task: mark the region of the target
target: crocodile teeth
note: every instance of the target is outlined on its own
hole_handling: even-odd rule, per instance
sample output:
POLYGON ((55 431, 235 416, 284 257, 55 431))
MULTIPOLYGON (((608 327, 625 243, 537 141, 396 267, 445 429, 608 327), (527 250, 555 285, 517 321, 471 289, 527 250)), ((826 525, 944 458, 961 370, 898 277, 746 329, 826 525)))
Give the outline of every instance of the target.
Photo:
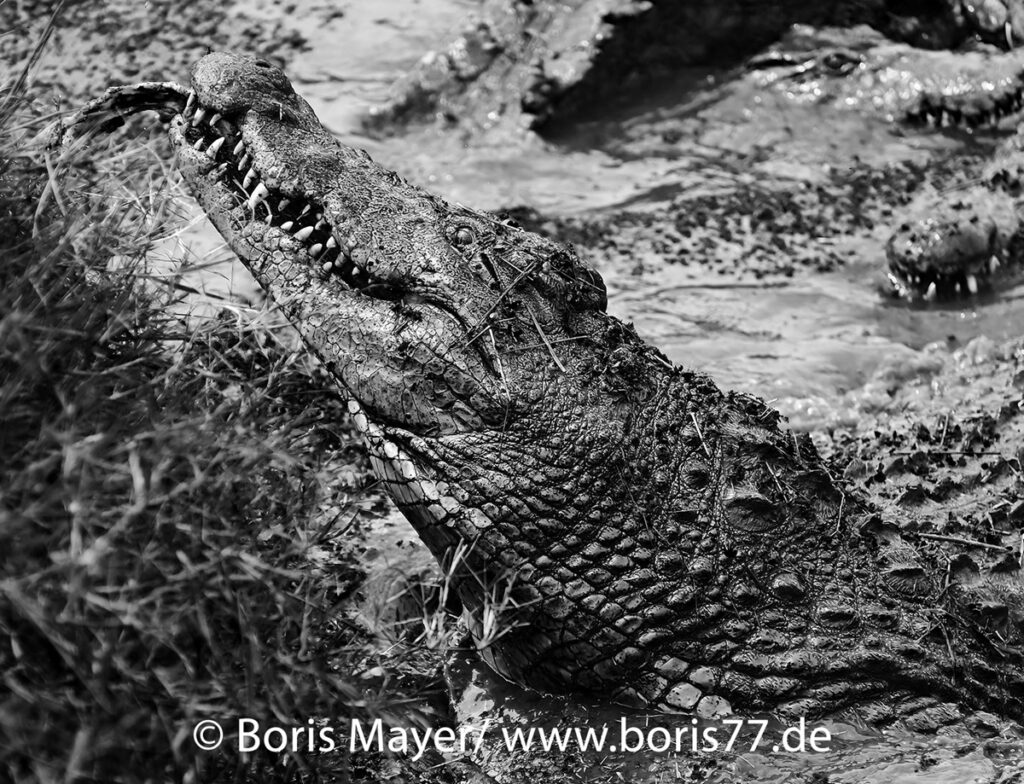
POLYGON ((280 226, 280 229, 284 231, 290 232, 294 224, 293 221, 287 221, 280 226))
POLYGON ((255 209, 257 205, 266 199, 269 194, 269 190, 262 182, 254 189, 247 202, 248 209, 255 209))
POLYGON ((200 137, 192 146, 194 150, 201 150, 203 146, 205 141, 203 137, 200 137))
POLYGON ((322 263, 321 267, 322 271, 326 273, 330 273, 332 271, 334 264, 330 261, 322 263))
POLYGON ((308 252, 314 258, 318 257, 322 252, 324 247, 322 243, 317 243, 310 248, 308 252))
POLYGON ((937 295, 937 286, 935 281, 932 281, 929 286, 924 296, 925 300, 934 300, 937 295))
POLYGON ((978 293, 978 284, 976 279, 974 275, 969 275, 966 277, 967 287, 972 295, 978 293))
POLYGON ((300 217, 304 216, 311 210, 311 206, 308 204, 306 204, 299 216, 300 217))
POLYGON ((194 90, 190 90, 187 99, 183 114, 186 117, 192 113, 195 108, 197 101, 197 95, 194 90))
POLYGON ((247 152, 239 159, 238 165, 238 170, 242 171, 247 169, 250 162, 251 162, 251 158, 247 152))
POLYGON ((961 285, 958 281, 955 285, 955 291, 958 295, 962 293, 961 285))
POLYGON ((990 272, 994 273, 998 270, 1000 266, 1000 262, 996 256, 992 256, 990 259, 989 266, 990 272))
POLYGON ((312 234, 314 230, 313 226, 309 226, 298 231, 293 235, 295 239, 300 241, 304 241, 309 238, 312 234))
POLYGON ((211 159, 215 158, 216 155, 225 142, 224 137, 220 137, 210 144, 206 152, 211 159))
POLYGON ((220 113, 216 113, 211 116, 207 122, 210 126, 214 126, 222 119, 222 115, 220 113))
POLYGON ((194 127, 198 125, 205 117, 205 109, 199 106, 196 110, 191 122, 191 125, 194 127))
POLYGON ((245 144, 243 139, 240 139, 236 145, 233 150, 233 155, 238 158, 245 150, 245 144))
POLYGON ((244 178, 243 183, 243 189, 248 191, 251 184, 256 178, 257 174, 254 168, 250 168, 244 178))
POLYGON ((328 249, 331 249, 335 248, 339 245, 333 235, 326 241, 325 247, 328 249))
POLYGON ((278 211, 283 212, 291 202, 288 198, 282 198, 278 205, 278 211))

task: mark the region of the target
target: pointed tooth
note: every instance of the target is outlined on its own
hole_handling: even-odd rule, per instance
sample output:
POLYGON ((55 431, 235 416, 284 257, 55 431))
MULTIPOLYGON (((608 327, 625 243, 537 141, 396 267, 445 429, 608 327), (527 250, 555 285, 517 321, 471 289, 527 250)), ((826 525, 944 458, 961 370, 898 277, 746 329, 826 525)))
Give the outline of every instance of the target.
POLYGON ((225 142, 224 137, 220 137, 211 143, 206 152, 211 159, 215 158, 215 157, 225 142))
POLYGON ((197 103, 197 95, 194 90, 190 90, 188 94, 187 101, 182 115, 186 118, 190 115, 195 108, 197 103))
POLYGON ((999 269, 1000 263, 997 257, 994 254, 990 259, 989 266, 990 272, 994 273, 999 269))
POLYGON ((307 203, 301 212, 299 217, 305 216, 311 209, 311 206, 307 203))
POLYGON ((294 225, 294 221, 288 221, 284 223, 279 227, 284 231, 290 232, 294 225))
POLYGON ((319 256, 323 250, 323 244, 318 243, 309 248, 309 254, 314 258, 319 256))
POLYGON ((214 126, 222 119, 222 115, 219 113, 215 113, 209 118, 208 123, 210 126, 214 126))
POLYGON ((318 230, 324 227, 327 223, 325 218, 321 217, 320 218, 315 225, 314 228, 318 230))
POLYGON ((978 284, 977 280, 974 275, 969 275, 966 277, 967 287, 971 294, 977 294, 978 290, 978 284))
POLYGON ((227 163, 222 163, 217 167, 216 171, 219 176, 223 176, 227 173, 229 166, 227 163))
POLYGON ((192 146, 193 149, 198 151, 202 149, 205 141, 203 137, 200 137, 192 146))
POLYGON ((932 281, 929 286, 924 296, 925 300, 934 300, 937 295, 937 286, 935 281, 932 281))
POLYGON ((330 261, 322 263, 321 268, 323 272, 328 273, 332 271, 334 264, 330 261))
POLYGON ((251 209, 255 209, 257 205, 264 201, 269 194, 269 191, 265 184, 259 183, 254 189, 247 202, 247 206, 251 209))
POLYGON ((257 174, 254 168, 250 168, 244 178, 243 183, 243 189, 248 191, 253 181, 257 178, 257 174))
POLYGON ((198 125, 204 119, 206 112, 202 107, 196 108, 196 110, 191 122, 191 125, 194 127, 198 125))
POLYGON ((282 198, 278 205, 278 211, 283 212, 287 207, 290 203, 290 199, 286 198, 282 198))
POLYGON ((327 250, 332 249, 338 247, 338 243, 332 234, 327 240, 325 246, 327 250))
POLYGON ((245 145, 244 140, 240 138, 238 142, 235 146, 233 150, 233 155, 236 157, 240 156, 245 150, 245 145))
POLYGON ((294 238, 300 241, 304 241, 309 238, 312 234, 314 230, 312 226, 309 226, 294 233, 294 238))
POLYGON ((252 159, 250 155, 246 152, 247 153, 243 154, 238 163, 238 167, 239 171, 247 170, 252 159))

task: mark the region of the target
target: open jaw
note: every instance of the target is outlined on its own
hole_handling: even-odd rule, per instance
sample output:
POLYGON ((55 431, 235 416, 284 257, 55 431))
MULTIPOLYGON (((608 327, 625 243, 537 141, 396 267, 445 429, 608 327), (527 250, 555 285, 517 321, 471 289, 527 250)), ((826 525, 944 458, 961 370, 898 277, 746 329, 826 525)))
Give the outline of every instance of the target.
POLYGON ((922 216, 906 220, 895 229, 886 246, 889 280, 896 295, 911 301, 948 301, 962 299, 992 290, 1017 267, 1021 252, 1022 228, 1014 198, 1004 192, 981 186, 975 186, 954 198, 944 195, 927 197, 911 207, 911 215, 922 216))
POLYGON ((186 158, 193 168, 205 172, 207 181, 216 180, 222 206, 230 206, 241 221, 260 225, 259 236, 268 237, 267 230, 273 229, 288 248, 302 257, 323 276, 339 281, 347 288, 379 299, 398 299, 401 294, 393 284, 376 279, 364 268, 365 254, 352 235, 344 236, 326 219, 324 206, 313 197, 298 191, 288 191, 270 186, 246 146, 241 129, 242 110, 230 116, 201 105, 195 92, 170 82, 148 82, 111 88, 56 127, 52 143, 58 143, 66 151, 91 137, 110 132, 124 124, 128 116, 146 111, 156 111, 162 120, 170 123, 169 132, 180 158, 186 158))
POLYGON ((973 259, 945 269, 926 264, 915 267, 898 268, 896 264, 890 263, 888 277, 896 296, 913 301, 941 302, 957 300, 991 291, 1006 260, 1001 253, 973 259))
POLYGON ((190 157, 194 166, 207 169, 207 181, 213 180, 221 193, 220 203, 230 209, 240 224, 252 224, 247 236, 278 248, 285 248, 324 277, 341 282, 348 289, 379 299, 396 300, 402 297, 402 291, 392 283, 374 278, 365 267, 366 254, 353 235, 344 236, 328 219, 325 206, 313 196, 293 189, 287 190, 262 175, 257 161, 245 144, 239 116, 226 116, 200 104, 192 90, 182 111, 171 125, 170 134, 182 157, 190 157))

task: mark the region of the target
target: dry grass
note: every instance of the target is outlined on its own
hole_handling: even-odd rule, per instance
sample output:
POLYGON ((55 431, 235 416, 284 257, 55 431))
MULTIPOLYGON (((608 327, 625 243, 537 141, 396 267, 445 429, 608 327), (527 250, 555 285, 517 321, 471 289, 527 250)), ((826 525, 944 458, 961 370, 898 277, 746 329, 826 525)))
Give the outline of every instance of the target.
MULTIPOLYGON (((331 497, 330 459, 360 459, 331 380, 278 334, 228 315, 187 331, 171 315, 176 289, 147 283, 141 259, 160 221, 140 220, 139 205, 161 202, 154 193, 131 202, 111 199, 83 167, 82 198, 63 195, 37 216, 38 193, 53 171, 27 139, 39 130, 19 88, 0 96, 0 606, 0 777, 10 781, 313 780, 349 778, 353 763, 342 754, 240 757, 228 751, 199 755, 192 741, 192 727, 199 719, 250 716, 275 724, 305 726, 307 718, 386 717, 399 722, 405 711, 397 698, 370 700, 356 684, 367 653, 361 635, 340 621, 339 607, 357 584, 357 566, 337 528, 352 515, 331 497), (107 262, 114 255, 128 260, 113 270, 107 262)), ((113 151, 93 148, 97 159, 113 151)))

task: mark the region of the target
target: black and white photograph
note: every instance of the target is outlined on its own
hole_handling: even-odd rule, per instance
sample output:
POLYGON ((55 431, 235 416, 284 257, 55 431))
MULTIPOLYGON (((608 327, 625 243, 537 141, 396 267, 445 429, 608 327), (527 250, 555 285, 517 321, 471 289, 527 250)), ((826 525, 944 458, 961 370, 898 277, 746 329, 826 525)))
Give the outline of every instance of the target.
POLYGON ((98 0, 0 0, 0 784, 1024 784, 1024 0, 98 0))

